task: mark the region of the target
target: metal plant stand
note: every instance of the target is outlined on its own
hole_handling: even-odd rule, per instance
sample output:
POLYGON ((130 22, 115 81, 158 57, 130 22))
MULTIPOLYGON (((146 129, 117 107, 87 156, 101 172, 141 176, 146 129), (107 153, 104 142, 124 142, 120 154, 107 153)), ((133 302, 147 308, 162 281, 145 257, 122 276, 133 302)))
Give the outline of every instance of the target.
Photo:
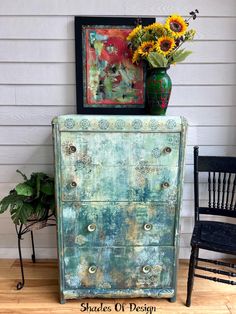
POLYGON ((37 230, 50 226, 55 226, 56 224, 56 220, 55 215, 51 214, 46 217, 44 217, 41 219, 34 219, 28 220, 26 224, 15 225, 15 227, 18 239, 18 248, 20 264, 21 271, 21 275, 22 279, 18 282, 16 286, 17 290, 19 290, 23 288, 25 284, 24 269, 22 256, 21 247, 21 241, 23 240, 22 236, 30 231, 31 235, 32 252, 31 259, 34 264, 36 260, 35 255, 34 238, 33 234, 33 230, 37 230))

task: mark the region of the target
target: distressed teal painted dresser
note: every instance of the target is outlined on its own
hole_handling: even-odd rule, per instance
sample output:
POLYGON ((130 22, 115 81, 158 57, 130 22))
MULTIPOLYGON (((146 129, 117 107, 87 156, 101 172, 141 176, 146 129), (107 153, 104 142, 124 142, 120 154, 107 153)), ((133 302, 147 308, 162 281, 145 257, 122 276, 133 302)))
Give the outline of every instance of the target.
POLYGON ((58 245, 60 272, 60 282, 61 304, 67 299, 91 297, 113 298, 118 297, 150 297, 159 298, 164 297, 174 301, 176 294, 176 280, 179 233, 179 217, 182 189, 186 127, 186 120, 180 117, 142 116, 134 116, 64 115, 54 119, 53 124, 58 232, 58 245))

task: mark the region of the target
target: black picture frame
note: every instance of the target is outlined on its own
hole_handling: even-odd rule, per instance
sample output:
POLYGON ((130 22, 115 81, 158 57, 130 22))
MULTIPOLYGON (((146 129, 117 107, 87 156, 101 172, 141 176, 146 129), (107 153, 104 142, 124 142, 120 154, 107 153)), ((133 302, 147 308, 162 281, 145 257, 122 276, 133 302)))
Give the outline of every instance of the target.
POLYGON ((108 29, 110 25, 112 29, 113 28, 121 29, 128 28, 132 29, 139 24, 146 25, 151 24, 155 22, 155 18, 127 17, 93 17, 75 16, 75 49, 76 71, 76 90, 77 112, 79 114, 132 114, 146 114, 145 103, 145 71, 143 67, 143 97, 144 99, 142 103, 133 105, 131 104, 117 104, 113 105, 111 104, 107 105, 101 104, 90 104, 86 101, 87 97, 86 90, 87 86, 86 69, 86 51, 85 36, 83 32, 85 32, 87 28, 91 27, 94 28, 103 28, 108 29))

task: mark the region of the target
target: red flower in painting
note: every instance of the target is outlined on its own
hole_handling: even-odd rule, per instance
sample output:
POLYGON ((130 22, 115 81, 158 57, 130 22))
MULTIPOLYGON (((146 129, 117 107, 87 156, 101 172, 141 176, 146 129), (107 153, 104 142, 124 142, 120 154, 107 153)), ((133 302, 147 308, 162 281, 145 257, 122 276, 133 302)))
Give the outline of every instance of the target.
POLYGON ((126 43, 123 38, 115 37, 110 37, 106 42, 105 40, 104 45, 100 56, 102 60, 104 60, 108 62, 110 64, 116 64, 121 62, 124 56, 127 58, 128 56, 129 58, 129 50, 126 43))

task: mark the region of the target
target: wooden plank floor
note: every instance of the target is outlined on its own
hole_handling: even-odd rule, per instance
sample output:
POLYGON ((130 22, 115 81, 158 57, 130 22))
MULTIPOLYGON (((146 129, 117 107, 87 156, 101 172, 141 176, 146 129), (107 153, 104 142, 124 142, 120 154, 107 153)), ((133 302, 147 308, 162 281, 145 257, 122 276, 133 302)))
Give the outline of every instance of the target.
POLYGON ((171 303, 164 299, 126 299, 102 300, 100 299, 72 300, 63 305, 58 302, 58 285, 57 278, 58 274, 57 263, 55 260, 41 260, 34 264, 28 260, 24 262, 25 267, 26 287, 19 291, 15 288, 20 276, 19 262, 14 260, 0 260, 0 313, 8 314, 22 313, 20 314, 35 313, 41 314, 54 313, 66 314, 69 313, 82 313, 81 309, 83 309, 81 303, 89 303, 90 307, 100 306, 101 301, 106 307, 110 307, 111 311, 98 312, 91 308, 90 311, 83 311, 83 313, 142 313, 148 314, 171 313, 198 313, 204 314, 211 313, 213 314, 236 313, 236 287, 196 278, 192 300, 192 305, 189 309, 185 306, 186 290, 186 284, 188 261, 181 261, 178 282, 178 295, 176 303, 171 303), (142 307, 144 311, 130 311, 129 304, 131 302, 142 307), (115 303, 119 303, 124 304, 125 311, 116 312, 114 308, 115 303), (145 310, 144 306, 149 307, 156 307, 156 311, 145 310))

